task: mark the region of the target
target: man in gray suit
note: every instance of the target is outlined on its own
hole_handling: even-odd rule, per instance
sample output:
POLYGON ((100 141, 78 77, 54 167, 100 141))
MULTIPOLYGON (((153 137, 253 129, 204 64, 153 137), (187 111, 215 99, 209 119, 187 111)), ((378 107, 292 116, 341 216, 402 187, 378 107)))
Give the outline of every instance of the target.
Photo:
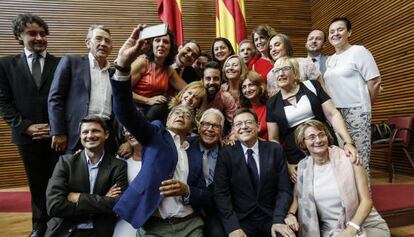
POLYGON ((327 57, 327 56, 320 55, 326 40, 326 36, 324 32, 322 30, 316 29, 310 32, 307 38, 307 40, 305 46, 307 50, 308 54, 308 56, 307 57, 311 59, 315 64, 317 69, 321 72, 322 76, 326 70, 326 65, 325 65, 327 57))

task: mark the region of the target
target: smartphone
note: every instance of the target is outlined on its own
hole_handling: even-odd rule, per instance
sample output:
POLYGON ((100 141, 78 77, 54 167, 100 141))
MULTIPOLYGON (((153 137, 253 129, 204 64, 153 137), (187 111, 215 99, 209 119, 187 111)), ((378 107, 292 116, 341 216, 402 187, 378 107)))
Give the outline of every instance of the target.
POLYGON ((157 25, 144 28, 140 33, 140 38, 143 39, 148 39, 163 36, 167 34, 167 30, 168 28, 166 24, 161 24, 157 25))

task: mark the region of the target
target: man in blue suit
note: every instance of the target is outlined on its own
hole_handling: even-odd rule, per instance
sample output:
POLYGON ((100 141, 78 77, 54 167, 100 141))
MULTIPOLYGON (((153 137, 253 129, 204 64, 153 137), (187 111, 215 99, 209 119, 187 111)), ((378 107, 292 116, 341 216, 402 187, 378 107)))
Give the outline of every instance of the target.
POLYGON ((172 109, 168 116, 166 128, 158 121, 150 122, 133 106, 130 77, 130 66, 132 62, 145 48, 145 41, 139 38, 139 34, 143 27, 140 25, 135 29, 119 51, 115 64, 116 71, 111 80, 113 95, 113 109, 117 118, 138 141, 142 146, 142 167, 139 173, 119 200, 113 210, 136 228, 141 228, 139 232, 141 236, 165 236, 173 234, 177 236, 202 236, 203 222, 196 212, 196 208, 201 206, 206 199, 206 192, 205 183, 202 171, 202 159, 197 151, 191 148, 186 139, 191 132, 194 116, 192 109, 185 105, 180 105, 172 109))
POLYGON ((216 166, 214 178, 214 197, 225 231, 232 237, 260 236, 273 237, 279 236, 290 237, 295 236, 288 226, 283 222, 290 206, 292 199, 292 189, 287 171, 286 158, 281 146, 279 144, 257 140, 260 127, 256 113, 249 109, 239 109, 235 115, 233 125, 234 133, 239 141, 235 145, 225 147, 220 150, 216 166))
POLYGON ((112 94, 109 77, 112 69, 107 59, 112 50, 112 42, 110 30, 102 25, 92 25, 88 31, 85 42, 89 51, 88 55, 82 56, 69 55, 62 58, 56 70, 48 99, 48 109, 52 139, 52 148, 58 151, 65 151, 70 154, 82 147, 79 140, 79 124, 82 118, 88 115, 95 115, 106 119, 110 132, 110 136, 106 145, 106 151, 113 156, 116 152, 116 142, 115 142, 112 116, 112 105, 111 98, 112 94))

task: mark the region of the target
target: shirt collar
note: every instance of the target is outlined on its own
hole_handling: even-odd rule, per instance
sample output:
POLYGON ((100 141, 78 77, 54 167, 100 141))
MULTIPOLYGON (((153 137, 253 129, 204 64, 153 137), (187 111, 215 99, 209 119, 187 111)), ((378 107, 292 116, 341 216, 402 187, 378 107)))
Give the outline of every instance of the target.
POLYGON ((85 153, 85 155, 88 166, 92 166, 92 168, 97 167, 98 167, 102 160, 104 155, 105 155, 105 153, 104 151, 102 155, 96 164, 93 164, 89 157, 88 156, 86 150, 84 151, 85 153))
POLYGON ((187 150, 189 148, 190 144, 185 140, 181 145, 180 137, 179 135, 168 129, 166 130, 169 132, 173 139, 176 144, 179 144, 180 148, 185 149, 183 150, 187 150))
POLYGON ((259 153, 258 144, 258 140, 256 140, 255 144, 251 147, 250 148, 242 144, 241 144, 243 151, 243 155, 244 153, 247 158, 247 151, 248 149, 252 149, 254 154, 258 155, 259 153))
POLYGON ((318 56, 312 57, 307 57, 312 60, 312 58, 314 58, 318 61, 315 62, 320 62, 321 55, 319 54, 318 56))
POLYGON ((106 61, 106 62, 105 66, 101 69, 98 62, 92 54, 93 53, 88 53, 89 63, 90 61, 90 67, 94 69, 97 69, 101 71, 105 71, 109 69, 110 63, 109 65, 109 61, 106 61))
POLYGON ((218 145, 216 145, 212 148, 209 148, 209 149, 204 146, 201 141, 199 142, 200 150, 203 154, 205 150, 206 151, 207 150, 210 154, 210 152, 214 154, 214 153, 218 152, 218 145))
MULTIPOLYGON (((31 58, 33 57, 33 53, 35 53, 31 51, 25 47, 24 50, 24 52, 26 56, 26 58, 31 58)), ((43 51, 39 54, 44 58, 46 58, 47 52, 46 50, 43 51)))

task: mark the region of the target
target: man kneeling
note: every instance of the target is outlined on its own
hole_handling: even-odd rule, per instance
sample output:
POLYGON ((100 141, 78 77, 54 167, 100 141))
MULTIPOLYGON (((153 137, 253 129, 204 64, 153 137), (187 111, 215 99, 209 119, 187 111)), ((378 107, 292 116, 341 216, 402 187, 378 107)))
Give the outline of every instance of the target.
POLYGON ((80 127, 80 137, 84 150, 73 155, 67 155, 61 156, 49 181, 46 193, 47 201, 47 209, 48 213, 52 218, 47 224, 48 228, 45 236, 86 236, 90 237, 97 236, 101 237, 112 236, 115 224, 117 219, 112 209, 119 196, 125 189, 127 185, 127 170, 125 162, 110 156, 105 153, 104 146, 105 142, 109 135, 105 121, 97 116, 88 116, 81 120, 80 127))

